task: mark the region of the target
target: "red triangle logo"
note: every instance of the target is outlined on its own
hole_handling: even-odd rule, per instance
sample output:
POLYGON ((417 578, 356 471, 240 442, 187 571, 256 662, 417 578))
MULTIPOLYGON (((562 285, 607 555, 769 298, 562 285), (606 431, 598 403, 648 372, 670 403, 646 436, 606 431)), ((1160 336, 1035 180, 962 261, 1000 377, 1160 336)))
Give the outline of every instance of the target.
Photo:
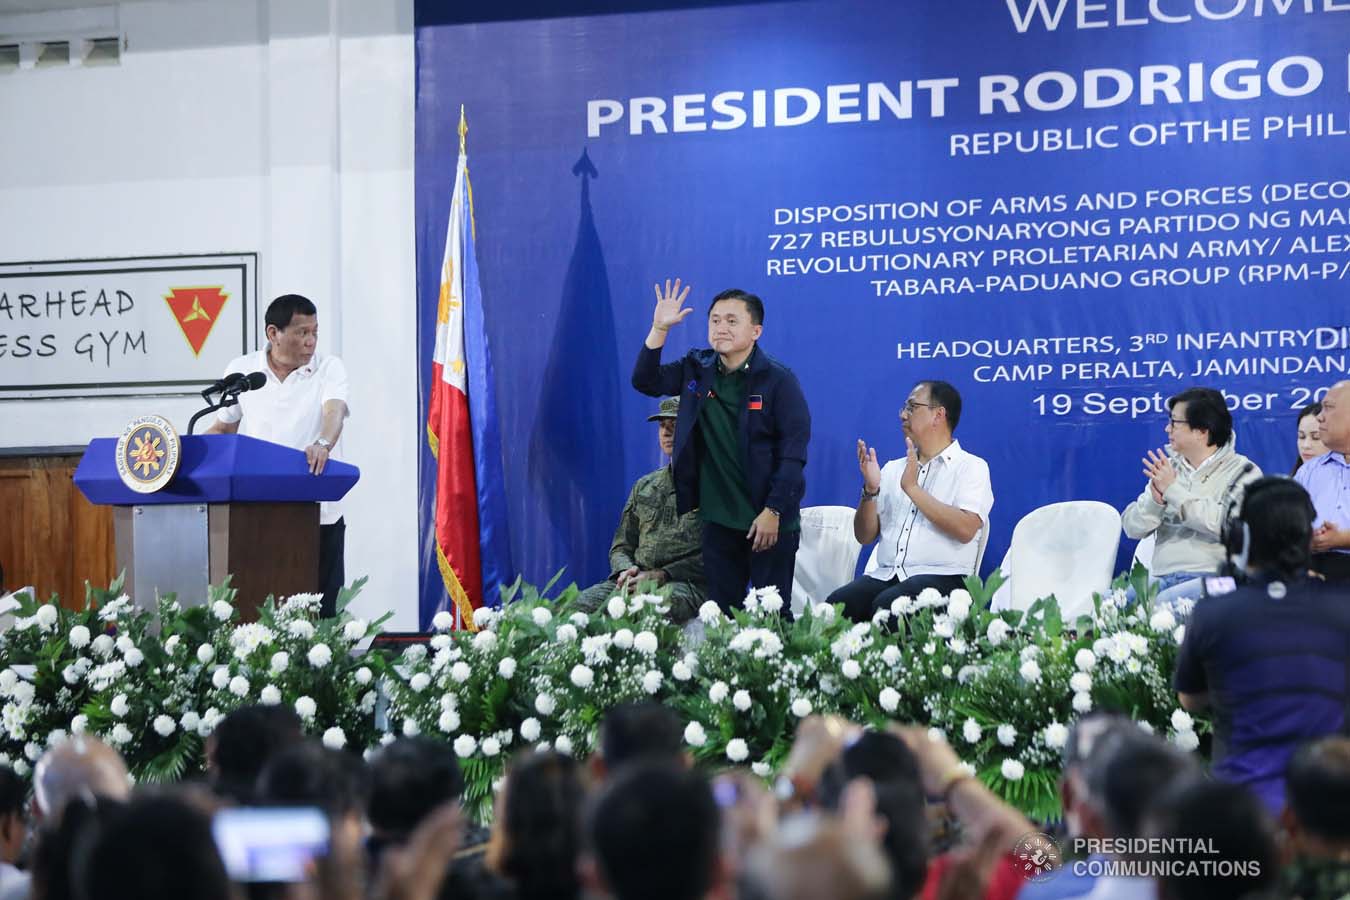
POLYGON ((165 299, 194 354, 199 356, 203 345, 214 327, 229 296, 221 287, 205 287, 172 288, 165 299))

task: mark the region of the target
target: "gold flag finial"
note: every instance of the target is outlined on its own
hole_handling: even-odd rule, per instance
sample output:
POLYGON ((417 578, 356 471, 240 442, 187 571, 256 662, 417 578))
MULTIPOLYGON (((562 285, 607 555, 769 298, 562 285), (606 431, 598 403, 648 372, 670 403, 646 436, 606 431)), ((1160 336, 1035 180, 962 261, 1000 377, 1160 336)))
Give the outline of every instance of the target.
POLYGON ((461 104, 461 112, 458 130, 460 142, 459 149, 461 154, 466 153, 466 137, 468 128, 463 104, 461 104))

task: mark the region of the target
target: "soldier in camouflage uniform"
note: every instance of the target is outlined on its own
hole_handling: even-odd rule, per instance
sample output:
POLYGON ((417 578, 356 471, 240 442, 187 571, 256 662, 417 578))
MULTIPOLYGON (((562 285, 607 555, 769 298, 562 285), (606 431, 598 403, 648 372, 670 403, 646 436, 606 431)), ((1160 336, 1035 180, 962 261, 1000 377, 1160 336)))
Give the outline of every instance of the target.
MULTIPOLYGON (((629 496, 610 550, 611 578, 584 590, 575 601, 575 608, 589 612, 598 609, 613 595, 632 591, 640 585, 658 585, 669 590, 670 616, 678 624, 694 618, 707 597, 701 546, 701 523, 695 510, 682 516, 677 513, 675 490, 671 469, 669 464, 637 480, 629 496)), ((666 456, 672 454, 679 397, 662 400, 658 412, 647 420, 660 422, 660 443, 666 456)))

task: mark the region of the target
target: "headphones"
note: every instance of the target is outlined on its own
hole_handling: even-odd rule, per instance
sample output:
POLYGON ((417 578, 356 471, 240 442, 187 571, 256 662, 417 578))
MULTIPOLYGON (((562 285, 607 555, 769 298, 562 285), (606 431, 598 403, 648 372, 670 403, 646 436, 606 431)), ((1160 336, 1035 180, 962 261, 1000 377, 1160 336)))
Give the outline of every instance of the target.
MULTIPOLYGON (((1251 483, 1245 493, 1239 494, 1230 489, 1231 495, 1220 530, 1220 542, 1224 549, 1227 562, 1224 573, 1240 578, 1245 575, 1249 560, 1251 547, 1251 530, 1249 525, 1242 517, 1242 510, 1247 502, 1255 496, 1278 489, 1287 490, 1290 485, 1298 485, 1293 479, 1283 476, 1265 476, 1251 483)), ((1316 519, 1316 511, 1306 491, 1300 490, 1301 499, 1310 524, 1316 519)), ((1234 487, 1252 467, 1250 462, 1234 482, 1234 487)))

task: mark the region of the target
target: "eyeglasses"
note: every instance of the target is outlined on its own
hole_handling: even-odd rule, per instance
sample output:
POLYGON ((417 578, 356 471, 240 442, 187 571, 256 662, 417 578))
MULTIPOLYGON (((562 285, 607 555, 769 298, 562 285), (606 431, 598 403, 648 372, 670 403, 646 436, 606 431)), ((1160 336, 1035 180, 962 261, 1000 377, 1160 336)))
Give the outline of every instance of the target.
POLYGON ((939 404, 923 403, 908 401, 901 410, 902 414, 906 413, 913 415, 917 407, 934 408, 939 404))
POLYGON ((1180 420, 1173 418, 1169 418, 1166 427, 1188 426, 1188 422, 1185 420, 1180 420))

